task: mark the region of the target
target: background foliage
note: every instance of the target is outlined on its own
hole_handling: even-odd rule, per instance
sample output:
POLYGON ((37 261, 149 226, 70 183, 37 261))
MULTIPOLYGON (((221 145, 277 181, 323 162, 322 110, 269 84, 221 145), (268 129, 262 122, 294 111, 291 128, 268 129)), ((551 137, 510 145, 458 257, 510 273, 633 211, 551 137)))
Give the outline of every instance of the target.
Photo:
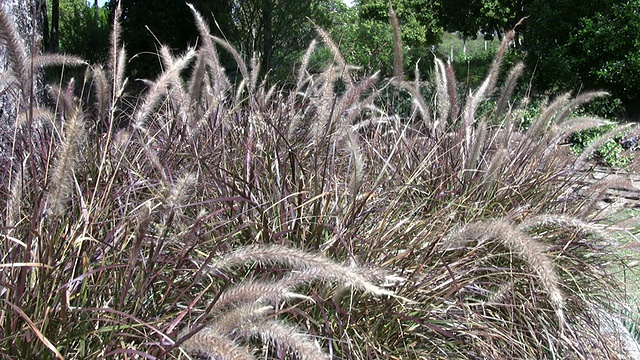
MULTIPOLYGON (((314 25, 326 29, 334 36, 346 58, 353 64, 368 70, 379 69, 390 75, 392 33, 388 19, 389 5, 395 9, 401 25, 405 65, 411 69, 417 62, 422 74, 428 74, 435 45, 443 42, 443 30, 465 39, 502 37, 506 30, 513 28, 521 19, 527 18, 517 30, 514 44, 527 64, 527 75, 536 93, 554 96, 570 90, 607 90, 613 96, 594 109, 603 116, 636 118, 640 102, 640 56, 637 50, 640 46, 640 0, 596 0, 587 2, 538 0, 485 0, 463 1, 415 0, 356 0, 351 8, 339 0, 317 0, 301 2, 290 0, 209 1, 193 0, 193 4, 212 25, 212 32, 236 45, 241 54, 249 58, 255 55, 261 60, 262 74, 270 72, 272 80, 283 81, 294 72, 295 63, 315 34, 314 25)), ((188 8, 179 1, 122 0, 124 40, 132 57, 129 70, 137 78, 152 78, 161 69, 156 53, 160 38, 174 50, 181 51, 199 42, 195 26, 182 20, 188 17, 188 8)), ((80 54, 90 60, 98 60, 106 45, 107 12, 112 13, 116 0, 110 0, 105 9, 98 10, 98 23, 93 8, 83 0, 48 0, 48 10, 51 15, 52 2, 60 3, 60 46, 62 50, 80 54)), ((492 54, 475 53, 454 67, 466 73, 466 68, 488 68, 492 54)), ((230 56, 222 53, 222 61, 233 75, 237 71, 230 56)), ((324 62, 322 54, 314 54, 314 61, 324 62)))
POLYGON ((90 7, 86 1, 82 0, 60 0, 60 43, 59 45, 60 51, 78 55, 91 62, 96 62, 105 61, 108 47, 108 33, 111 21, 107 11, 104 7, 100 8, 90 7))

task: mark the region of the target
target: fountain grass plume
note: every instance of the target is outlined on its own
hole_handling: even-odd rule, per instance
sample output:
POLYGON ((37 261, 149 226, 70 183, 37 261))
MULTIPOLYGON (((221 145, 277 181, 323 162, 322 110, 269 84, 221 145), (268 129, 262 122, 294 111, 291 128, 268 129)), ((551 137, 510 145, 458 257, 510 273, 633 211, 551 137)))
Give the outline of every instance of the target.
POLYGON ((64 214, 66 202, 70 199, 70 195, 74 187, 74 173, 78 162, 85 136, 84 121, 84 115, 77 109, 66 114, 65 120, 63 124, 64 135, 59 148, 49 183, 48 202, 50 211, 55 215, 60 216, 64 214))
POLYGON ((452 249, 473 241, 481 243, 491 240, 496 241, 508 249, 526 263, 531 271, 535 272, 542 287, 546 292, 559 320, 560 328, 564 327, 565 321, 564 309, 565 305, 565 298, 560 288, 560 280, 555 270, 552 262, 546 254, 543 246, 515 226, 501 220, 493 220, 470 223, 448 234, 443 240, 442 246, 452 249))
POLYGON ((180 74, 189 64, 194 57, 196 53, 194 49, 190 49, 182 56, 174 60, 170 68, 166 69, 159 76, 152 84, 150 89, 144 98, 135 115, 133 125, 134 129, 144 131, 146 126, 145 123, 152 114, 163 98, 167 95, 171 88, 181 88, 180 74))
POLYGON ((598 98, 609 96, 609 93, 605 91, 588 91, 579 94, 573 98, 559 114, 556 118, 555 123, 561 123, 568 119, 571 113, 580 106, 590 102, 598 98))
POLYGON ((309 79, 308 68, 309 62, 317 44, 317 42, 315 39, 310 42, 302 58, 301 59, 300 64, 297 75, 297 80, 295 89, 294 94, 296 94, 301 91, 303 86, 308 83, 309 79))
POLYGON ((353 79, 350 73, 351 68, 346 62, 340 51, 338 46, 333 40, 328 32, 320 27, 316 26, 316 31, 319 35, 322 40, 331 52, 333 56, 334 61, 339 67, 338 71, 341 77, 346 83, 349 87, 353 85, 353 79))
POLYGON ((210 36, 217 44, 221 46, 231 54, 235 61, 243 78, 244 81, 249 81, 251 80, 249 71, 245 61, 238 51, 230 44, 226 40, 219 38, 215 36, 210 36))
POLYGON ((98 113, 98 119, 103 120, 106 118, 109 107, 109 87, 104 69, 101 65, 93 65, 91 69, 92 80, 96 95, 96 105, 98 113))
POLYGON ((563 94, 558 96, 557 96, 551 104, 545 107, 532 123, 526 132, 526 136, 533 141, 537 141, 548 129, 549 125, 553 120, 554 116, 558 113, 569 103, 571 95, 570 91, 563 94))
POLYGON ((616 245, 618 242, 613 236, 605 231, 603 226, 588 222, 576 217, 560 214, 543 214, 527 218, 527 219, 519 224, 518 223, 518 228, 525 230, 537 227, 546 227, 550 226, 555 227, 559 227, 571 229, 585 235, 590 235, 594 237, 593 242, 602 242, 608 245, 616 245))
POLYGON ((224 68, 220 63, 217 51, 214 44, 211 34, 210 29, 208 25, 201 15, 192 4, 187 3, 192 12, 196 22, 196 26, 200 34, 200 39, 202 43, 201 47, 201 51, 203 54, 203 60, 205 61, 213 75, 213 90, 216 97, 221 97, 224 92, 230 87, 229 81, 224 72, 224 68))
POLYGON ((126 82, 125 73, 127 57, 125 46, 121 44, 121 36, 122 28, 121 24, 122 8, 119 0, 114 13, 112 29, 109 41, 110 41, 109 54, 107 62, 107 76, 111 82, 111 86, 108 88, 111 90, 110 99, 110 104, 113 105, 119 97, 123 94, 126 82))
POLYGON ((0 7, 0 38, 7 53, 8 63, 10 69, 18 83, 22 95, 26 98, 31 90, 30 82, 32 77, 31 77, 28 65, 27 51, 23 42, 12 19, 8 9, 4 5, 0 7))
POLYGON ((436 57, 434 57, 434 63, 436 92, 436 106, 438 117, 434 126, 437 133, 442 133, 446 127, 452 105, 450 94, 448 90, 449 86, 449 79, 447 76, 447 68, 443 61, 436 57))
POLYGON ((512 97, 513 93, 518 81, 522 75, 524 68, 524 62, 518 62, 510 71, 508 75, 500 95, 500 97, 496 105, 495 115, 499 118, 500 117, 507 112, 507 106, 509 101, 512 97))
POLYGON ((380 273, 373 277, 370 271, 361 271, 358 266, 346 266, 338 264, 319 254, 312 254, 302 251, 277 245, 266 246, 256 245, 237 249, 223 256, 211 264, 211 271, 220 272, 236 267, 254 263, 266 265, 282 264, 297 270, 305 271, 319 279, 334 280, 347 284, 357 289, 366 291, 375 295, 381 295, 394 296, 393 292, 374 285, 372 281, 386 278, 386 274, 380 273))
POLYGON ((488 74, 485 79, 476 91, 468 95, 466 104, 462 119, 462 124, 459 131, 463 134, 464 144, 464 148, 467 152, 467 157, 466 164, 477 157, 468 153, 471 148, 472 139, 474 131, 473 127, 476 120, 476 111, 480 103, 488 96, 492 94, 496 87, 498 76, 509 44, 515 36, 515 32, 512 30, 506 33, 495 56, 488 74))
POLYGON ((186 352, 196 354, 202 354, 216 359, 227 360, 253 360, 257 358, 243 346, 227 336, 214 327, 208 326, 196 332, 186 339, 180 344, 180 348, 186 352))

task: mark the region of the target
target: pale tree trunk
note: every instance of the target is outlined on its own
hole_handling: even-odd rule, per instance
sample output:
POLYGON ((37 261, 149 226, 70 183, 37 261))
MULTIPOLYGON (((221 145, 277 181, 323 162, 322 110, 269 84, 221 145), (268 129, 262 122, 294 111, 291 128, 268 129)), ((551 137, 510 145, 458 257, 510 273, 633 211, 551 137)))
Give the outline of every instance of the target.
MULTIPOLYGON (((9 13, 12 18, 25 50, 27 59, 27 67, 31 70, 30 53, 41 53, 42 32, 40 25, 43 20, 42 12, 44 0, 0 0, 0 8, 9 13)), ((28 103, 37 101, 38 95, 42 86, 42 75, 38 72, 33 77, 29 89, 24 89, 21 95, 11 89, 1 89, 0 96, 0 169, 6 169, 10 148, 6 145, 11 144, 14 125, 18 112, 32 108, 28 103), (18 110, 19 105, 23 110, 18 110)), ((7 71, 9 65, 5 46, 3 42, 0 46, 0 73, 7 71)), ((0 177, 4 181, 8 174, 2 171, 0 177)))
POLYGON ((40 25, 42 21, 41 11, 44 0, 0 0, 0 5, 11 13, 19 33, 24 40, 27 48, 31 49, 34 43, 36 43, 41 39, 40 25))
MULTIPOLYGON (((0 8, 8 12, 13 20, 19 36, 22 40, 27 60, 30 65, 30 54, 41 54, 43 46, 42 41, 42 29, 41 25, 44 19, 42 11, 44 10, 43 3, 47 0, 0 0, 0 8)), ((0 71, 5 71, 8 67, 5 45, 0 43, 0 71)), ((37 79, 41 77, 37 73, 32 77, 37 79)), ((33 91, 37 93, 39 86, 33 91)), ((3 114, 7 110, 3 108, 3 114)), ((31 69, 31 66, 26 67, 31 69)), ((35 68, 34 71, 39 71, 35 68)))

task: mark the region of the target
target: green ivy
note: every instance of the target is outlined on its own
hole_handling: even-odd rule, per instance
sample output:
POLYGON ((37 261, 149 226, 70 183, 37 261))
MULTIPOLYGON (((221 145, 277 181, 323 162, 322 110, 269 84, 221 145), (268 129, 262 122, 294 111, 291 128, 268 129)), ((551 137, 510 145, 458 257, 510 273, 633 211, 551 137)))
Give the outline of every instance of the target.
MULTIPOLYGON (((625 154, 624 149, 620 144, 620 140, 622 136, 610 140, 600 147, 599 147, 595 153, 596 157, 604 164, 611 167, 624 167, 630 164, 634 158, 633 154, 627 155, 625 154)), ((570 138, 572 146, 572 151, 575 153, 580 153, 594 141, 604 134, 616 127, 616 124, 613 124, 585 130, 573 134, 570 138)))

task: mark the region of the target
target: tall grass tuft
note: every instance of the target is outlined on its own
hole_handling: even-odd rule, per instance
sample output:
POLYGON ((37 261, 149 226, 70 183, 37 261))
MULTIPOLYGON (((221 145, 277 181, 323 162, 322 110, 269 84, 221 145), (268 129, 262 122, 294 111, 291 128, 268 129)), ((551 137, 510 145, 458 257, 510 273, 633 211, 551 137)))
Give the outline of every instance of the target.
MULTIPOLYGON (((596 224, 588 191, 584 191, 585 161, 566 151, 562 141, 573 131, 606 123, 601 118, 572 116, 575 109, 601 92, 559 96, 547 105, 528 129, 517 121, 529 102, 514 98, 515 84, 523 71, 519 64, 509 72, 502 70, 509 34, 480 89, 461 95, 451 66, 436 58, 433 79, 404 82, 402 62, 397 62, 395 79, 381 79, 379 73, 365 74, 346 63, 338 46, 322 28, 298 65, 291 88, 274 86, 260 75, 259 60, 209 33, 209 26, 190 4, 201 39, 199 47, 178 55, 162 46, 157 54, 165 70, 138 96, 128 94, 127 53, 120 42, 119 9, 114 23, 107 63, 88 66, 81 96, 71 85, 51 86, 51 101, 39 103, 25 90, 34 75, 23 71, 36 56, 23 48, 10 22, 0 14, 0 38, 11 53, 10 64, 1 84, 20 99, 13 130, 2 137, 12 155, 0 186, 0 357, 4 359, 51 358, 113 358, 182 359, 192 356, 227 359, 323 359, 626 358, 628 354, 618 319, 638 318, 627 305, 615 272, 627 264, 617 254, 610 228, 596 224), (309 70, 310 59, 319 46, 326 46, 333 56, 319 72, 309 70), (240 70, 239 81, 229 78, 218 57, 219 49, 230 53, 240 70), (384 99, 391 86, 395 95, 413 106, 412 111, 397 114, 384 99)), ((401 30, 391 14, 394 31, 401 30)))

